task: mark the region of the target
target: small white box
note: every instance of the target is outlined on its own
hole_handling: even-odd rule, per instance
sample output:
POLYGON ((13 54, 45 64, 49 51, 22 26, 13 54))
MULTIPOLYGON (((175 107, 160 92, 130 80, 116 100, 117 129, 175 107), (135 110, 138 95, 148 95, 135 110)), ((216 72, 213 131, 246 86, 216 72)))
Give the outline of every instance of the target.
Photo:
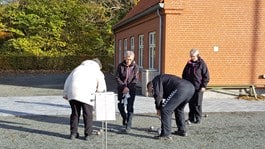
POLYGON ((218 52, 219 51, 219 47, 218 46, 214 46, 213 48, 214 52, 218 52))

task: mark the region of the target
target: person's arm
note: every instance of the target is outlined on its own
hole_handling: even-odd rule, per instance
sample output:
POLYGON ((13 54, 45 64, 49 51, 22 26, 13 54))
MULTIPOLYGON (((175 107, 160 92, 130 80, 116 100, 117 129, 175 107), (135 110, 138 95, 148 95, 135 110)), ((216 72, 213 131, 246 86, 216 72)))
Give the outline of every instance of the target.
POLYGON ((71 77, 73 72, 71 72, 67 78, 64 84, 63 97, 64 99, 68 100, 68 96, 67 95, 70 81, 71 77))
POLYGON ((121 79, 120 77, 121 73, 120 75, 121 71, 121 67, 122 66, 118 65, 115 76, 115 78, 119 88, 125 88, 126 86, 126 85, 121 79))
POLYGON ((155 114, 158 114, 156 115, 160 117, 161 115, 161 111, 159 110, 155 110, 158 112, 155 114))
POLYGON ((187 79, 187 64, 186 64, 183 70, 182 75, 182 79, 187 79))
POLYGON ((97 88, 97 92, 106 92, 107 90, 105 78, 104 74, 100 71, 99 72, 98 77, 97 81, 98 80, 97 88))
POLYGON ((135 64, 134 67, 133 74, 133 78, 131 82, 132 83, 136 84, 138 82, 139 78, 139 69, 138 65, 135 64))
POLYGON ((153 82, 153 90, 154 94, 153 97, 154 95, 156 109, 159 110, 161 107, 161 103, 163 99, 163 86, 161 81, 159 80, 161 79, 157 79, 157 80, 153 82))
POLYGON ((203 62, 202 73, 202 83, 201 87, 205 89, 206 89, 207 86, 209 82, 210 78, 209 71, 207 66, 205 62, 203 62))

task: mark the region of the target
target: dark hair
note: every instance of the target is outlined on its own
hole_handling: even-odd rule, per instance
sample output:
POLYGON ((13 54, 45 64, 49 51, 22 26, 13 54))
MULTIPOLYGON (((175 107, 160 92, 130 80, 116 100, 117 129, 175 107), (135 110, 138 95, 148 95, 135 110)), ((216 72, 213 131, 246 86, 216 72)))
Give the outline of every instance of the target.
POLYGON ((146 88, 147 86, 147 88, 151 86, 152 84, 153 86, 152 81, 149 81, 147 84, 146 88))

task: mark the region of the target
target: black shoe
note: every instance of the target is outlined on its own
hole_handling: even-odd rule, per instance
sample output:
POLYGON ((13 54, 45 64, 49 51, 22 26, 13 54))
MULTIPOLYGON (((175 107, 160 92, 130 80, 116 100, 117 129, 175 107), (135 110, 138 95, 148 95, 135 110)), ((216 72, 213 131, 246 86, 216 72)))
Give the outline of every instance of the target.
POLYGON ((126 128, 125 126, 126 130, 130 130, 129 131, 131 130, 131 126, 127 125, 126 124, 126 128))
POLYGON ((122 126, 126 126, 127 124, 126 120, 123 120, 122 124, 124 125, 122 126))
POLYGON ((197 124, 200 124, 201 122, 201 117, 197 117, 195 122, 193 123, 197 124))
POLYGON ((127 134, 132 130, 127 128, 125 130, 124 128, 118 132, 122 133, 120 134, 127 134))
POLYGON ((185 121, 186 125, 191 125, 192 122, 189 120, 187 120, 185 121))
POLYGON ((186 125, 196 124, 200 124, 200 120, 193 121, 189 120, 187 120, 185 121, 186 125))
POLYGON ((197 120, 193 123, 196 124, 200 124, 202 122, 199 120, 197 120))
POLYGON ((168 141, 172 140, 172 137, 170 136, 163 136, 157 135, 159 136, 154 136, 154 138, 162 141, 168 141))
POLYGON ((187 132, 183 131, 179 131, 180 130, 176 131, 173 133, 173 134, 185 137, 188 136, 187 132))
POLYGON ((95 138, 97 136, 90 134, 92 135, 85 135, 84 140, 88 141, 95 138))
POLYGON ((123 133, 128 133, 132 130, 128 128, 127 128, 123 130, 123 133))
POLYGON ((79 137, 79 133, 75 133, 77 134, 72 134, 70 135, 70 139, 73 140, 79 137))
POLYGON ((90 138, 87 134, 87 136, 84 137, 86 138, 83 138, 87 141, 91 139, 90 138))

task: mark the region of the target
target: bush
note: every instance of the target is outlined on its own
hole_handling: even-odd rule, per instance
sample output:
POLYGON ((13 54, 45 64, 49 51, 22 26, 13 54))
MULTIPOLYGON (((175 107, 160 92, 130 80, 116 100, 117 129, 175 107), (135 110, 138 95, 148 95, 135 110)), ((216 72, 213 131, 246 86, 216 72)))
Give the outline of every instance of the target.
POLYGON ((103 67, 102 70, 104 71, 108 71, 109 67, 109 65, 113 63, 113 58, 110 56, 58 56, 56 57, 42 56, 0 56, 0 69, 1 71, 10 70, 57 70, 63 70, 68 71, 73 69, 77 66, 83 61, 88 59, 92 59, 96 57, 98 57, 101 61, 103 67))

